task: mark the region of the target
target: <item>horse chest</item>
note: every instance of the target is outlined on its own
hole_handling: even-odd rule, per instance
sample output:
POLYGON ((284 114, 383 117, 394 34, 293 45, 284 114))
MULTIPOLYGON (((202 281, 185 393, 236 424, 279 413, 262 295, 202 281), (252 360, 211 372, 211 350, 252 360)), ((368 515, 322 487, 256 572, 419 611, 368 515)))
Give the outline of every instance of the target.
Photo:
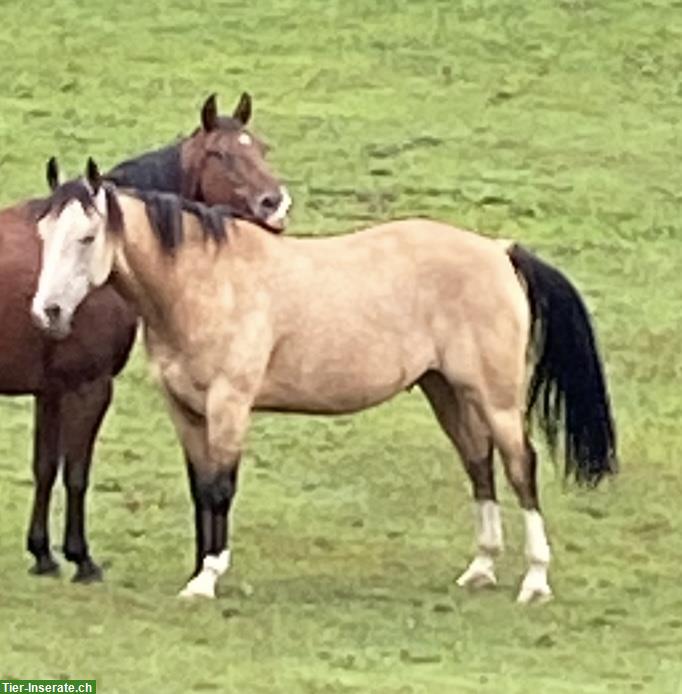
POLYGON ((146 339, 152 374, 169 396, 173 400, 184 408, 203 416, 206 410, 206 395, 210 381, 206 374, 202 374, 187 356, 177 353, 153 335, 148 333, 146 339))

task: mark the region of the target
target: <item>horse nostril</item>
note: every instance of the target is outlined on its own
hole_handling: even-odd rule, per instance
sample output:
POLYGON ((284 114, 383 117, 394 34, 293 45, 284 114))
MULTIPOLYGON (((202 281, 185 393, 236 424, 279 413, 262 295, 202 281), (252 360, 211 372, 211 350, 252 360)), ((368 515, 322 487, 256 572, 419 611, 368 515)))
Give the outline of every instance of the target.
POLYGON ((258 199, 258 205, 259 209, 266 213, 271 213, 276 211, 282 201, 282 196, 279 190, 262 194, 258 199))
POLYGON ((61 312, 61 307, 57 304, 51 304, 45 307, 44 312, 49 321, 52 323, 56 322, 60 318, 61 312))

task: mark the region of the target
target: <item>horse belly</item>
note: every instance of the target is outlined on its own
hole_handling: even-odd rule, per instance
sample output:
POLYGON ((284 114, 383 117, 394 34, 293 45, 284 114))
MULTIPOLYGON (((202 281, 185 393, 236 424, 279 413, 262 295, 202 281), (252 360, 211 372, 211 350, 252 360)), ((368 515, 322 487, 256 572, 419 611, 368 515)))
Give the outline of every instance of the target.
POLYGON ((414 383, 426 369, 429 360, 417 358, 415 354, 406 356, 401 345, 388 345, 384 343, 376 343, 373 347, 354 352, 350 351, 335 358, 322 351, 301 350, 295 359, 294 355, 298 350, 283 350, 273 356, 256 400, 256 409, 319 414, 338 414, 356 412, 384 402, 414 383))

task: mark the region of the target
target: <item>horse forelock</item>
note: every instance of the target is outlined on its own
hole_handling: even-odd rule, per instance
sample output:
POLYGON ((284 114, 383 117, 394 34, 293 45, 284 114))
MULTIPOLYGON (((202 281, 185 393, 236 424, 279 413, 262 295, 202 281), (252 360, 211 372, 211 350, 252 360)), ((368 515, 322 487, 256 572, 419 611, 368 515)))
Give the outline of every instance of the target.
POLYGON ((86 212, 96 209, 96 205, 92 190, 85 180, 81 179, 76 179, 67 182, 56 188, 48 197, 35 200, 31 202, 31 209, 36 221, 39 221, 49 215, 59 216, 67 205, 76 200, 86 212))

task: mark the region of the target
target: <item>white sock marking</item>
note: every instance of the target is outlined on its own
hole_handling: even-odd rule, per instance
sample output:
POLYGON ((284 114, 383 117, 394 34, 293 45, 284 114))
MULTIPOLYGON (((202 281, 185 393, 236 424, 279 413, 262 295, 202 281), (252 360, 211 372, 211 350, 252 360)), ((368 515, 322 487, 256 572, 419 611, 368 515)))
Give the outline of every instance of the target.
POLYGON ((536 510, 524 511, 524 516, 526 531, 526 555, 530 565, 522 583, 517 602, 525 604, 538 600, 543 602, 551 599, 552 593, 548 582, 547 573, 551 554, 549 545, 546 535, 542 515, 536 510))
POLYGON ((529 511, 524 511, 524 516, 526 532, 526 555, 530 563, 548 565, 550 561, 550 549, 545 532, 544 523, 542 516, 536 509, 529 511))
POLYGON ((204 558, 202 570, 193 578, 188 582, 186 586, 179 594, 180 597, 193 597, 197 596, 209 598, 215 598, 215 588, 218 580, 229 568, 231 559, 230 550, 224 550, 219 556, 208 555, 204 558))
POLYGON ((476 516, 477 538, 479 549, 489 554, 493 555, 501 551, 503 547, 501 517, 500 508, 498 503, 490 500, 479 502, 476 503, 476 516))
POLYGON ((490 500, 475 502, 475 516, 476 534, 478 549, 477 554, 468 567, 456 581, 459 586, 467 586, 480 587, 490 585, 496 585, 497 581, 494 570, 494 556, 501 551, 503 546, 500 508, 498 503, 490 500))

